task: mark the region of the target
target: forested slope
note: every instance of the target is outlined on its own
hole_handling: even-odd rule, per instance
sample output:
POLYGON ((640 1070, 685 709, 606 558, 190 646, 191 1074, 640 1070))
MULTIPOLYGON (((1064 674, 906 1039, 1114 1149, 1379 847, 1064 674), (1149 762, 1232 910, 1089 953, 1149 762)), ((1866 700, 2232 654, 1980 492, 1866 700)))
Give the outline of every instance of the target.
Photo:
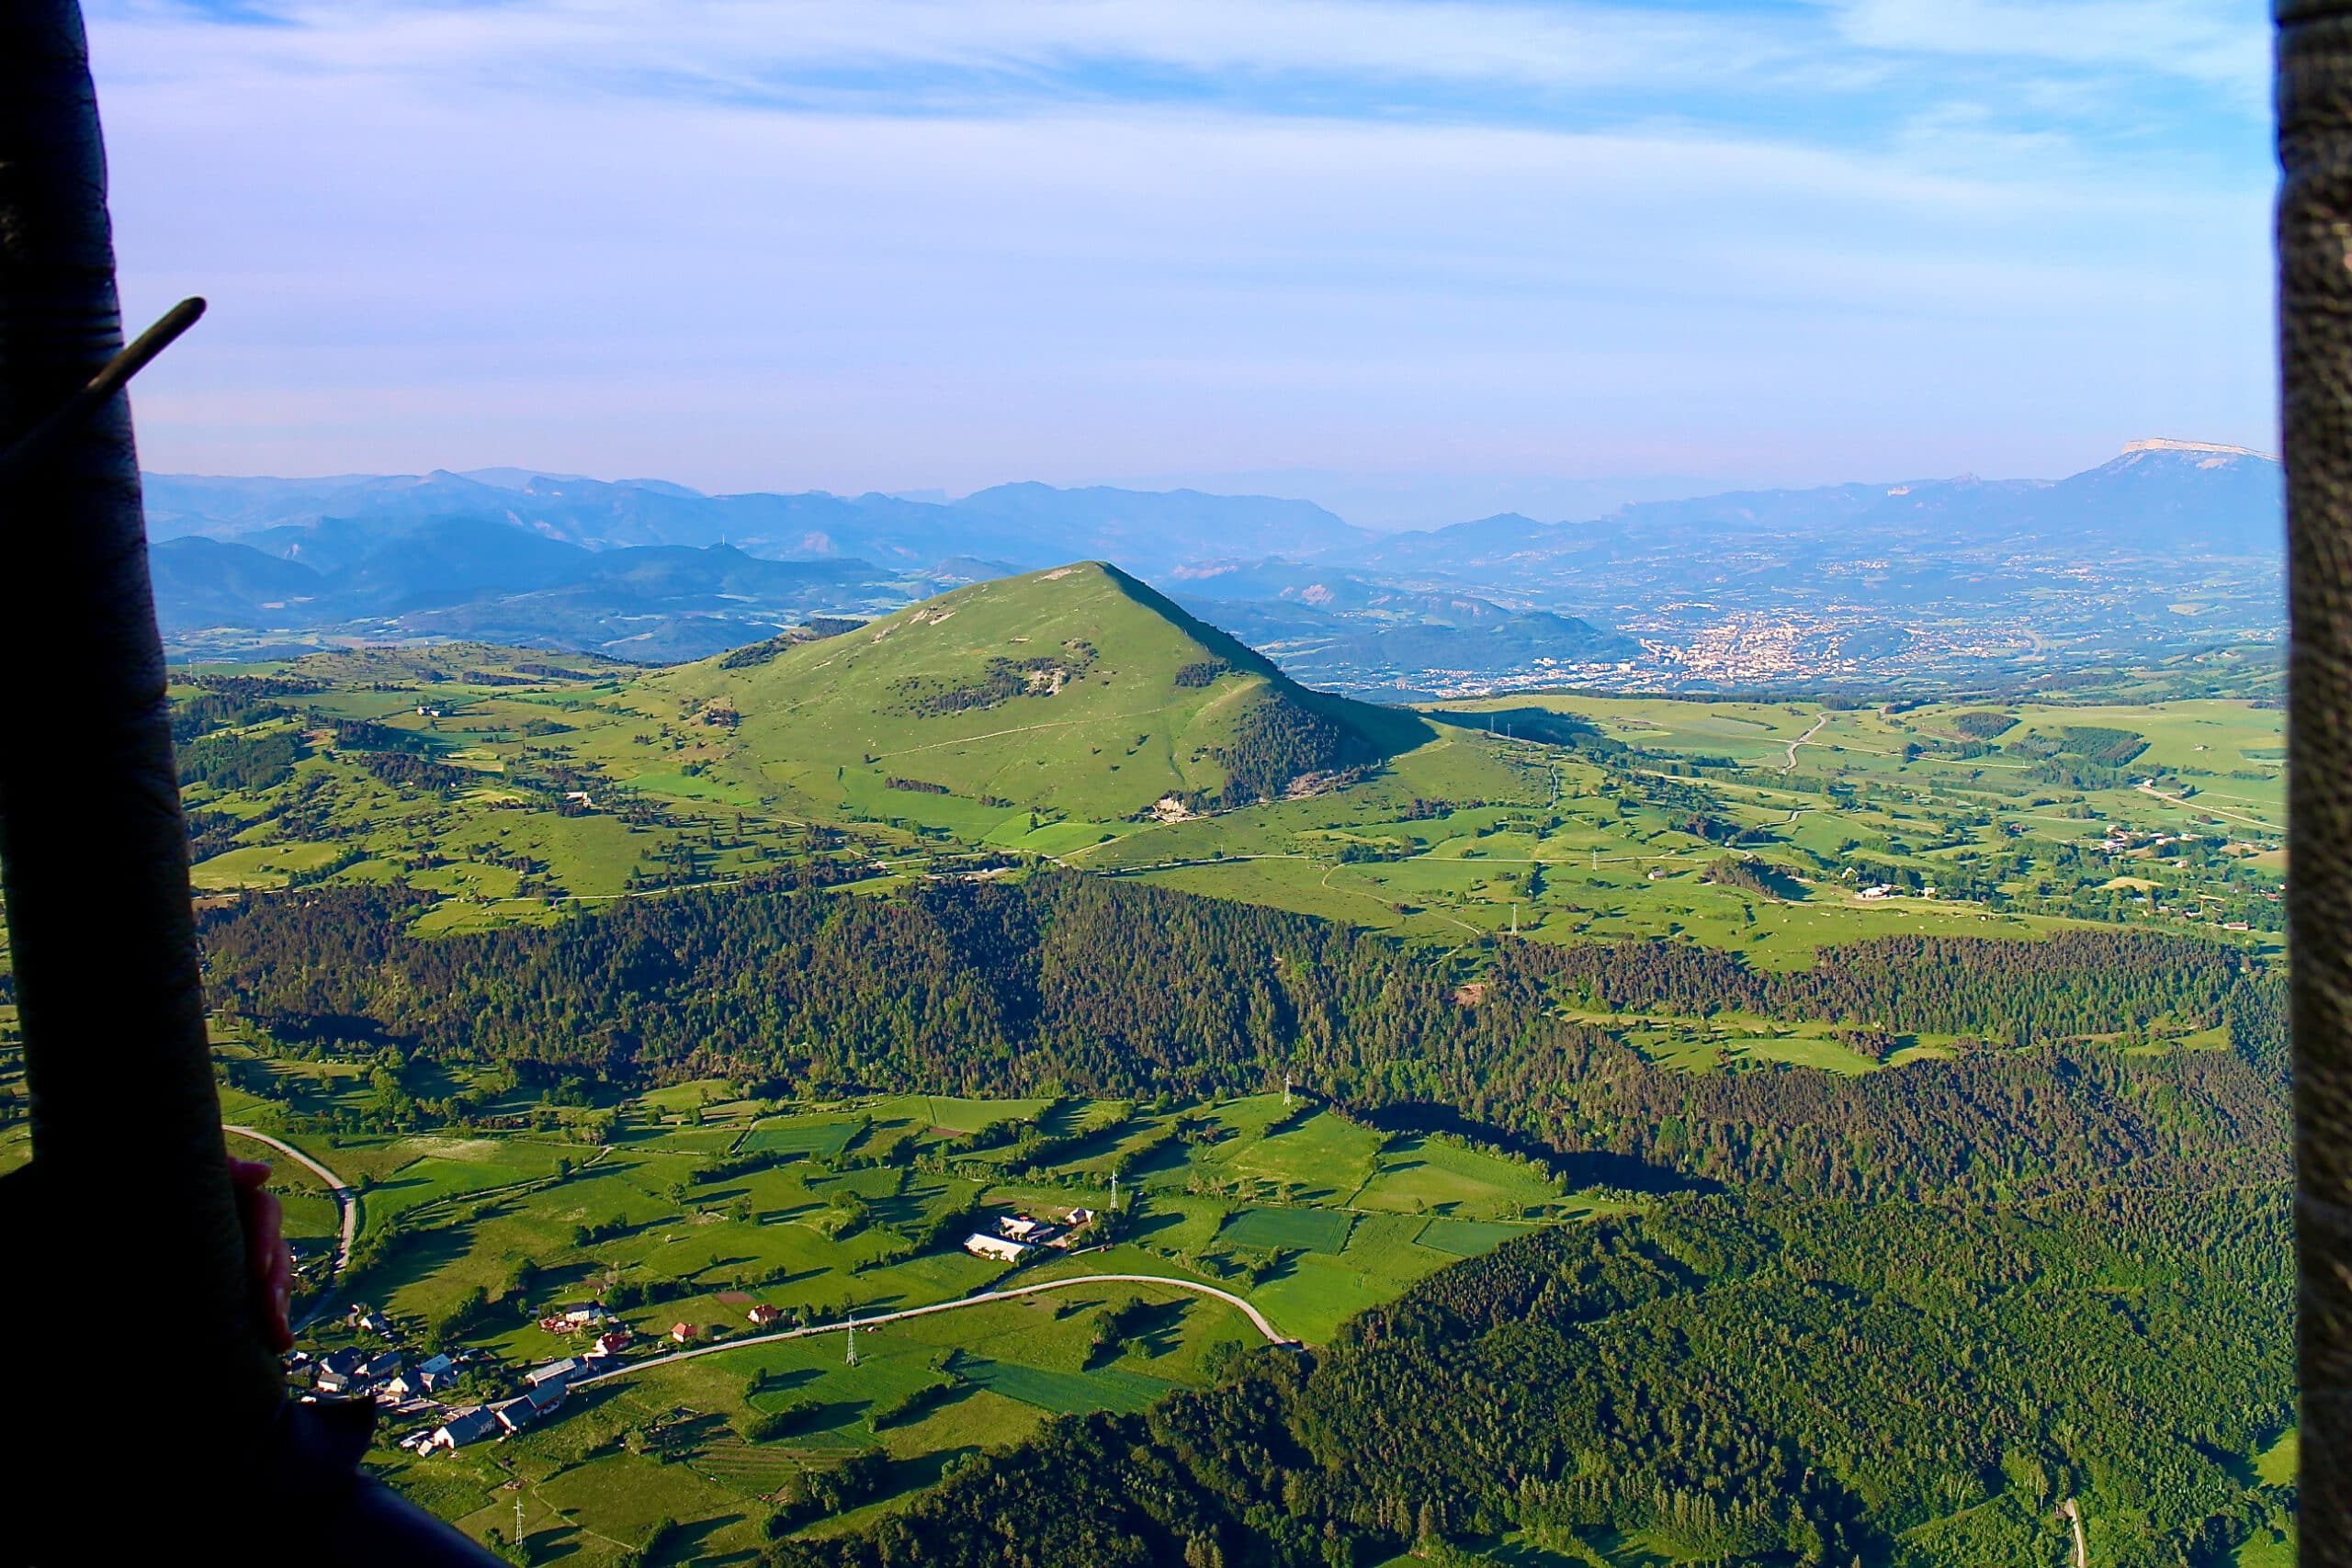
POLYGON ((1551 1230, 1433 1277, 1392 1305, 1364 1313, 1312 1359, 1265 1351, 1216 1389, 1176 1395, 1146 1416, 1063 1419, 1026 1449, 974 1461, 938 1493, 856 1539, 778 1544, 773 1561, 812 1568, 971 1564, 1370 1563, 1408 1545, 1517 1529, 1567 1552, 1632 1536, 1658 1551, 1702 1561, 1917 1565, 2065 1562, 2059 1499, 2086 1495, 2094 1562, 2127 1565, 2206 1562, 2292 1506, 2285 1488, 2247 1488, 2230 1465, 2293 1418, 2288 1198, 2276 1189, 2198 1193, 2083 1193, 1989 1209, 1679 1198, 1641 1215, 1551 1230))
POLYGON ((2099 1563, 2206 1563, 2290 1517, 2291 1491, 2255 1485, 2245 1460, 2293 1419, 2288 1108, 2279 975, 2236 948, 2132 932, 2091 932, 2039 942, 1892 939, 1822 949, 1811 968, 1779 974, 1682 943, 1492 947, 1452 963, 1349 927, 1103 879, 1043 874, 1020 882, 936 882, 889 898, 837 897, 787 882, 635 900, 550 926, 424 940, 404 931, 424 898, 397 889, 324 889, 208 912, 201 925, 212 1004, 285 1038, 375 1039, 447 1062, 504 1060, 529 1076, 639 1084, 718 1073, 786 1089, 1137 1095, 1258 1090, 1289 1077, 1368 1116, 1443 1111, 1539 1144, 1582 1179, 1654 1190, 1639 1211, 1544 1231, 1432 1277, 1315 1352, 1264 1351, 1142 1415, 1057 1419, 1033 1443, 963 1461, 938 1489, 856 1535, 774 1544, 777 1563, 831 1568, 1363 1563, 1514 1529, 1570 1557, 1628 1548, 1670 1560, 1909 1567, 2066 1562, 2056 1501, 2082 1497, 2099 1563), (1693 1074, 1657 1067, 1590 1020, 1595 1007, 1832 1019, 1860 1030, 1974 1034, 1979 1047, 1853 1077, 1770 1066, 1693 1074), (2156 1022, 2215 1032, 2227 1049, 2128 1051, 2156 1022))
POLYGON ((1041 875, 1021 885, 941 883, 892 900, 739 889, 639 900, 556 926, 425 940, 402 934, 415 896, 380 889, 323 890, 209 915, 202 929, 214 1006, 281 1032, 381 1037, 447 1060, 507 1060, 543 1073, 635 1083, 713 1073, 797 1088, 1117 1095, 1257 1091, 1289 1075, 1359 1111, 1426 1101, 1540 1142, 1620 1186, 1688 1179, 1839 1197, 2031 1195, 2095 1182, 2277 1180, 2288 1173, 2278 983, 2232 948, 2118 933, 2073 943, 1880 942, 1825 950, 1812 972, 1759 977, 1718 955, 1648 943, 1566 951, 1509 942, 1495 949, 1476 993, 1449 966, 1372 934, 1278 912, 1075 875, 1041 875), (1605 1032, 1556 1016, 1555 1003, 1588 990, 1657 996, 1686 967, 1669 992, 1680 1006, 1801 1006, 1812 995, 1894 1029, 1985 1027, 2005 1010, 2039 1045, 1878 1071, 1858 1079, 1789 1068, 1696 1075, 1659 1070, 1605 1032), (2229 1027, 2238 1050, 2134 1055, 2060 1037, 2113 1031, 2158 1014, 2229 1027))

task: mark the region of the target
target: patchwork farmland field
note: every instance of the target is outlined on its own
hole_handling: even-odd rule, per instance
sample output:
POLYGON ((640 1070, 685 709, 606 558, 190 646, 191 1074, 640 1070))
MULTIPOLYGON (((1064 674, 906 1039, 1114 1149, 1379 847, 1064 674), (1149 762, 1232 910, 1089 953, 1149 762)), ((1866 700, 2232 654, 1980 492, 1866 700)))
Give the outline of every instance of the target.
MULTIPOLYGON (((1606 1194, 1577 1194, 1525 1159, 1430 1134, 1386 1134, 1282 1094, 1150 1108, 1121 1102, 884 1097, 820 1105, 776 1103, 707 1079, 597 1105, 511 1101, 531 1130, 460 1137, 303 1134, 280 1102, 237 1090, 255 1058, 232 1042, 220 1047, 231 1113, 288 1134, 359 1190, 365 1220, 356 1264, 305 1342, 316 1353, 356 1340, 341 1307, 359 1301, 386 1314, 401 1346, 470 1355, 466 1389, 487 1397, 531 1365, 581 1348, 582 1337, 540 1325, 549 1308, 602 1297, 647 1368, 579 1392, 552 1420, 504 1441, 421 1457, 389 1444, 441 1418, 426 1408, 389 1417, 375 1461, 397 1486, 479 1535, 511 1529, 517 1483, 532 1550, 616 1562, 666 1517, 701 1554, 755 1546, 772 1516, 817 1532, 852 1527, 918 1494, 959 1455, 1019 1440, 1050 1415, 1139 1410, 1265 1342, 1239 1310, 1180 1282, 1207 1284, 1250 1301, 1283 1333, 1313 1341, 1424 1275, 1542 1225, 1623 1206, 1606 1194), (1082 1208, 1106 1213, 1069 1253, 1041 1247, 1016 1269, 966 1254, 963 1236, 1014 1213, 1051 1218, 1082 1208), (999 1288, 1102 1274, 1142 1275, 1180 1283, 1083 1283, 897 1321, 888 1314, 999 1288), (765 1341, 747 1315, 754 1303, 778 1309, 769 1334, 813 1325, 820 1332, 765 1341), (710 1354, 664 1361, 677 1325, 710 1354), (1015 1153, 1040 1138, 1069 1157, 1035 1162, 1015 1153), (1120 1209, 1108 1214, 1113 1173, 1121 1177, 1120 1209)), ((334 1230, 334 1206, 297 1168, 280 1174, 298 1238, 314 1246, 334 1230)), ((327 1078, 322 1093, 363 1094, 362 1080, 327 1078)))
POLYGON ((1452 952, 1510 933, 1544 943, 1631 936, 1684 938, 1780 965, 1804 963, 1818 945, 1895 933, 2035 936, 2073 924, 2142 924, 2273 942, 2283 915, 2281 710, 2269 700, 1917 703, 1832 707, 1816 703, 1535 694, 1429 705, 1419 718, 1349 704, 1348 722, 1379 731, 1380 761, 1313 790, 1208 809, 1138 809, 1215 788, 1227 707, 1259 701, 1261 686, 1169 687, 1168 708, 1129 709, 1140 697, 1078 651, 1062 694, 908 717, 932 674, 882 675, 876 660, 981 660, 994 637, 1029 647, 1022 594, 1069 592, 1143 640, 1154 702, 1191 637, 1110 584, 1067 578, 898 618, 856 638, 803 644, 764 665, 559 677, 512 650, 469 649, 245 667, 204 677, 322 687, 266 708, 219 746, 300 742, 291 762, 190 783, 199 887, 217 894, 394 880, 437 897, 417 931, 542 922, 628 896, 779 875, 877 892, 914 877, 1057 864, 1367 926, 1452 952), (880 727, 914 738, 895 748, 865 732, 880 727))
POLYGON ((1285 1209, 1252 1208, 1238 1212, 1221 1229, 1218 1238, 1230 1246, 1274 1251, 1284 1249, 1336 1254, 1344 1250, 1351 1221, 1345 1213, 1311 1208, 1285 1209))
POLYGON ((808 1155, 825 1159, 839 1154, 865 1130, 861 1122, 846 1120, 808 1121, 786 1120, 762 1123, 741 1136, 733 1146, 744 1154, 808 1155))

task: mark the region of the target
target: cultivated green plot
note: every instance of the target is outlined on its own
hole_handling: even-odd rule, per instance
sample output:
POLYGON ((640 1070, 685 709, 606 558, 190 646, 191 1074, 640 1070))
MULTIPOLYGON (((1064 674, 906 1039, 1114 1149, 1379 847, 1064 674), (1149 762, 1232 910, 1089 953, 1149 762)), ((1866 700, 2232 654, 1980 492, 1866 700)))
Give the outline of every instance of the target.
POLYGON ((1455 1258, 1478 1257, 1517 1235, 1525 1234, 1524 1227, 1442 1217, 1427 1222, 1414 1238, 1418 1245, 1455 1258))
POLYGON ((827 1158, 839 1154, 864 1131, 865 1122, 852 1121, 784 1121, 763 1123, 742 1136, 736 1146, 745 1154, 810 1155, 827 1158))
POLYGON ((1218 1237, 1231 1246, 1269 1250, 1294 1249, 1337 1254, 1345 1247, 1352 1218, 1345 1213, 1320 1209, 1281 1209, 1258 1208, 1240 1211, 1226 1223, 1218 1237))
POLYGON ((1055 1414, 1074 1414, 1095 1410, 1141 1411, 1179 1385, 1145 1375, 1114 1368, 1085 1372, 1060 1371, 991 1360, 976 1360, 958 1369, 975 1385, 1007 1398, 1055 1414))
POLYGON ((1274 1190, 1295 1198, 1321 1202, 1343 1201, 1369 1178, 1381 1138, 1376 1133, 1333 1112, 1317 1110, 1286 1112, 1278 1095, 1234 1102, 1219 1115, 1226 1127, 1250 1134, 1214 1147, 1202 1160, 1203 1170, 1227 1176, 1238 1191, 1274 1190))
POLYGON ((291 877, 316 871, 339 858, 335 845, 321 842, 292 842, 240 847, 209 858, 191 868, 190 884, 200 891, 284 887, 291 877))
POLYGON ((1557 1179, 1535 1168, 1516 1164, 1434 1137, 1394 1139, 1381 1154, 1377 1170, 1350 1201, 1352 1208, 1407 1213, 1435 1213, 1472 1220, 1515 1218, 1529 1208, 1554 1202, 1564 1195, 1557 1179))

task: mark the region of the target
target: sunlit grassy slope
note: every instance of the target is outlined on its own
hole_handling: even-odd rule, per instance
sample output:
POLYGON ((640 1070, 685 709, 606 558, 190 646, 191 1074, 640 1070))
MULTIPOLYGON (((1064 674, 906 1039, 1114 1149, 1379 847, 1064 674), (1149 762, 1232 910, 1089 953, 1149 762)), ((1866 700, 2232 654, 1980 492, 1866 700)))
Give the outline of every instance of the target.
POLYGON ((1082 563, 961 588, 834 638, 690 664, 643 682, 636 694, 649 716, 712 715, 733 728, 714 773, 764 794, 783 786, 818 805, 884 809, 933 795, 927 784, 985 809, 1035 808, 1098 821, 1130 816, 1170 795, 1216 795, 1230 784, 1246 750, 1272 735, 1311 732, 1301 773, 1383 757, 1428 739, 1425 720, 1305 690, 1236 639, 1196 620, 1146 585, 1102 563, 1082 563))

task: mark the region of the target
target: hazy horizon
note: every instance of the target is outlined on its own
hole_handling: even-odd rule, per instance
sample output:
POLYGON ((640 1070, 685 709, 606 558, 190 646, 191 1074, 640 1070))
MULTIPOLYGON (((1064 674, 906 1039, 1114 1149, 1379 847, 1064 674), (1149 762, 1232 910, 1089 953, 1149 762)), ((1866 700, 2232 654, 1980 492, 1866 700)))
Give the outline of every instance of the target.
MULTIPOLYGON (((1515 512, 1541 523, 1595 520, 1629 503, 1683 500, 1726 492, 1816 488, 1852 483, 1915 483, 1958 478, 1962 474, 1849 474, 1792 485, 1702 476, 1619 476, 1591 479, 1541 475, 1347 472, 1294 469, 1087 476, 1057 484, 1059 489, 1105 488, 1150 491, 1186 490, 1227 496, 1257 496, 1309 502, 1359 527, 1384 533, 1428 530, 1515 512)), ((586 473, 548 466, 501 463, 466 469, 439 465, 401 470, 296 474, 235 474, 146 468, 153 474, 207 479, 265 479, 300 483, 422 476, 439 470, 492 483, 519 484, 533 477, 605 483, 685 483, 662 473, 586 473)), ((704 494, 825 492, 848 497, 881 493, 903 500, 950 504, 995 486, 1047 481, 1016 475, 965 489, 866 486, 847 488, 754 486, 734 491, 689 486, 704 494)), ((1979 479, 2055 480, 2066 473, 1983 474, 1962 470, 1979 479)), ((2083 471, 2117 456, 2111 451, 2065 472, 2083 471)))

